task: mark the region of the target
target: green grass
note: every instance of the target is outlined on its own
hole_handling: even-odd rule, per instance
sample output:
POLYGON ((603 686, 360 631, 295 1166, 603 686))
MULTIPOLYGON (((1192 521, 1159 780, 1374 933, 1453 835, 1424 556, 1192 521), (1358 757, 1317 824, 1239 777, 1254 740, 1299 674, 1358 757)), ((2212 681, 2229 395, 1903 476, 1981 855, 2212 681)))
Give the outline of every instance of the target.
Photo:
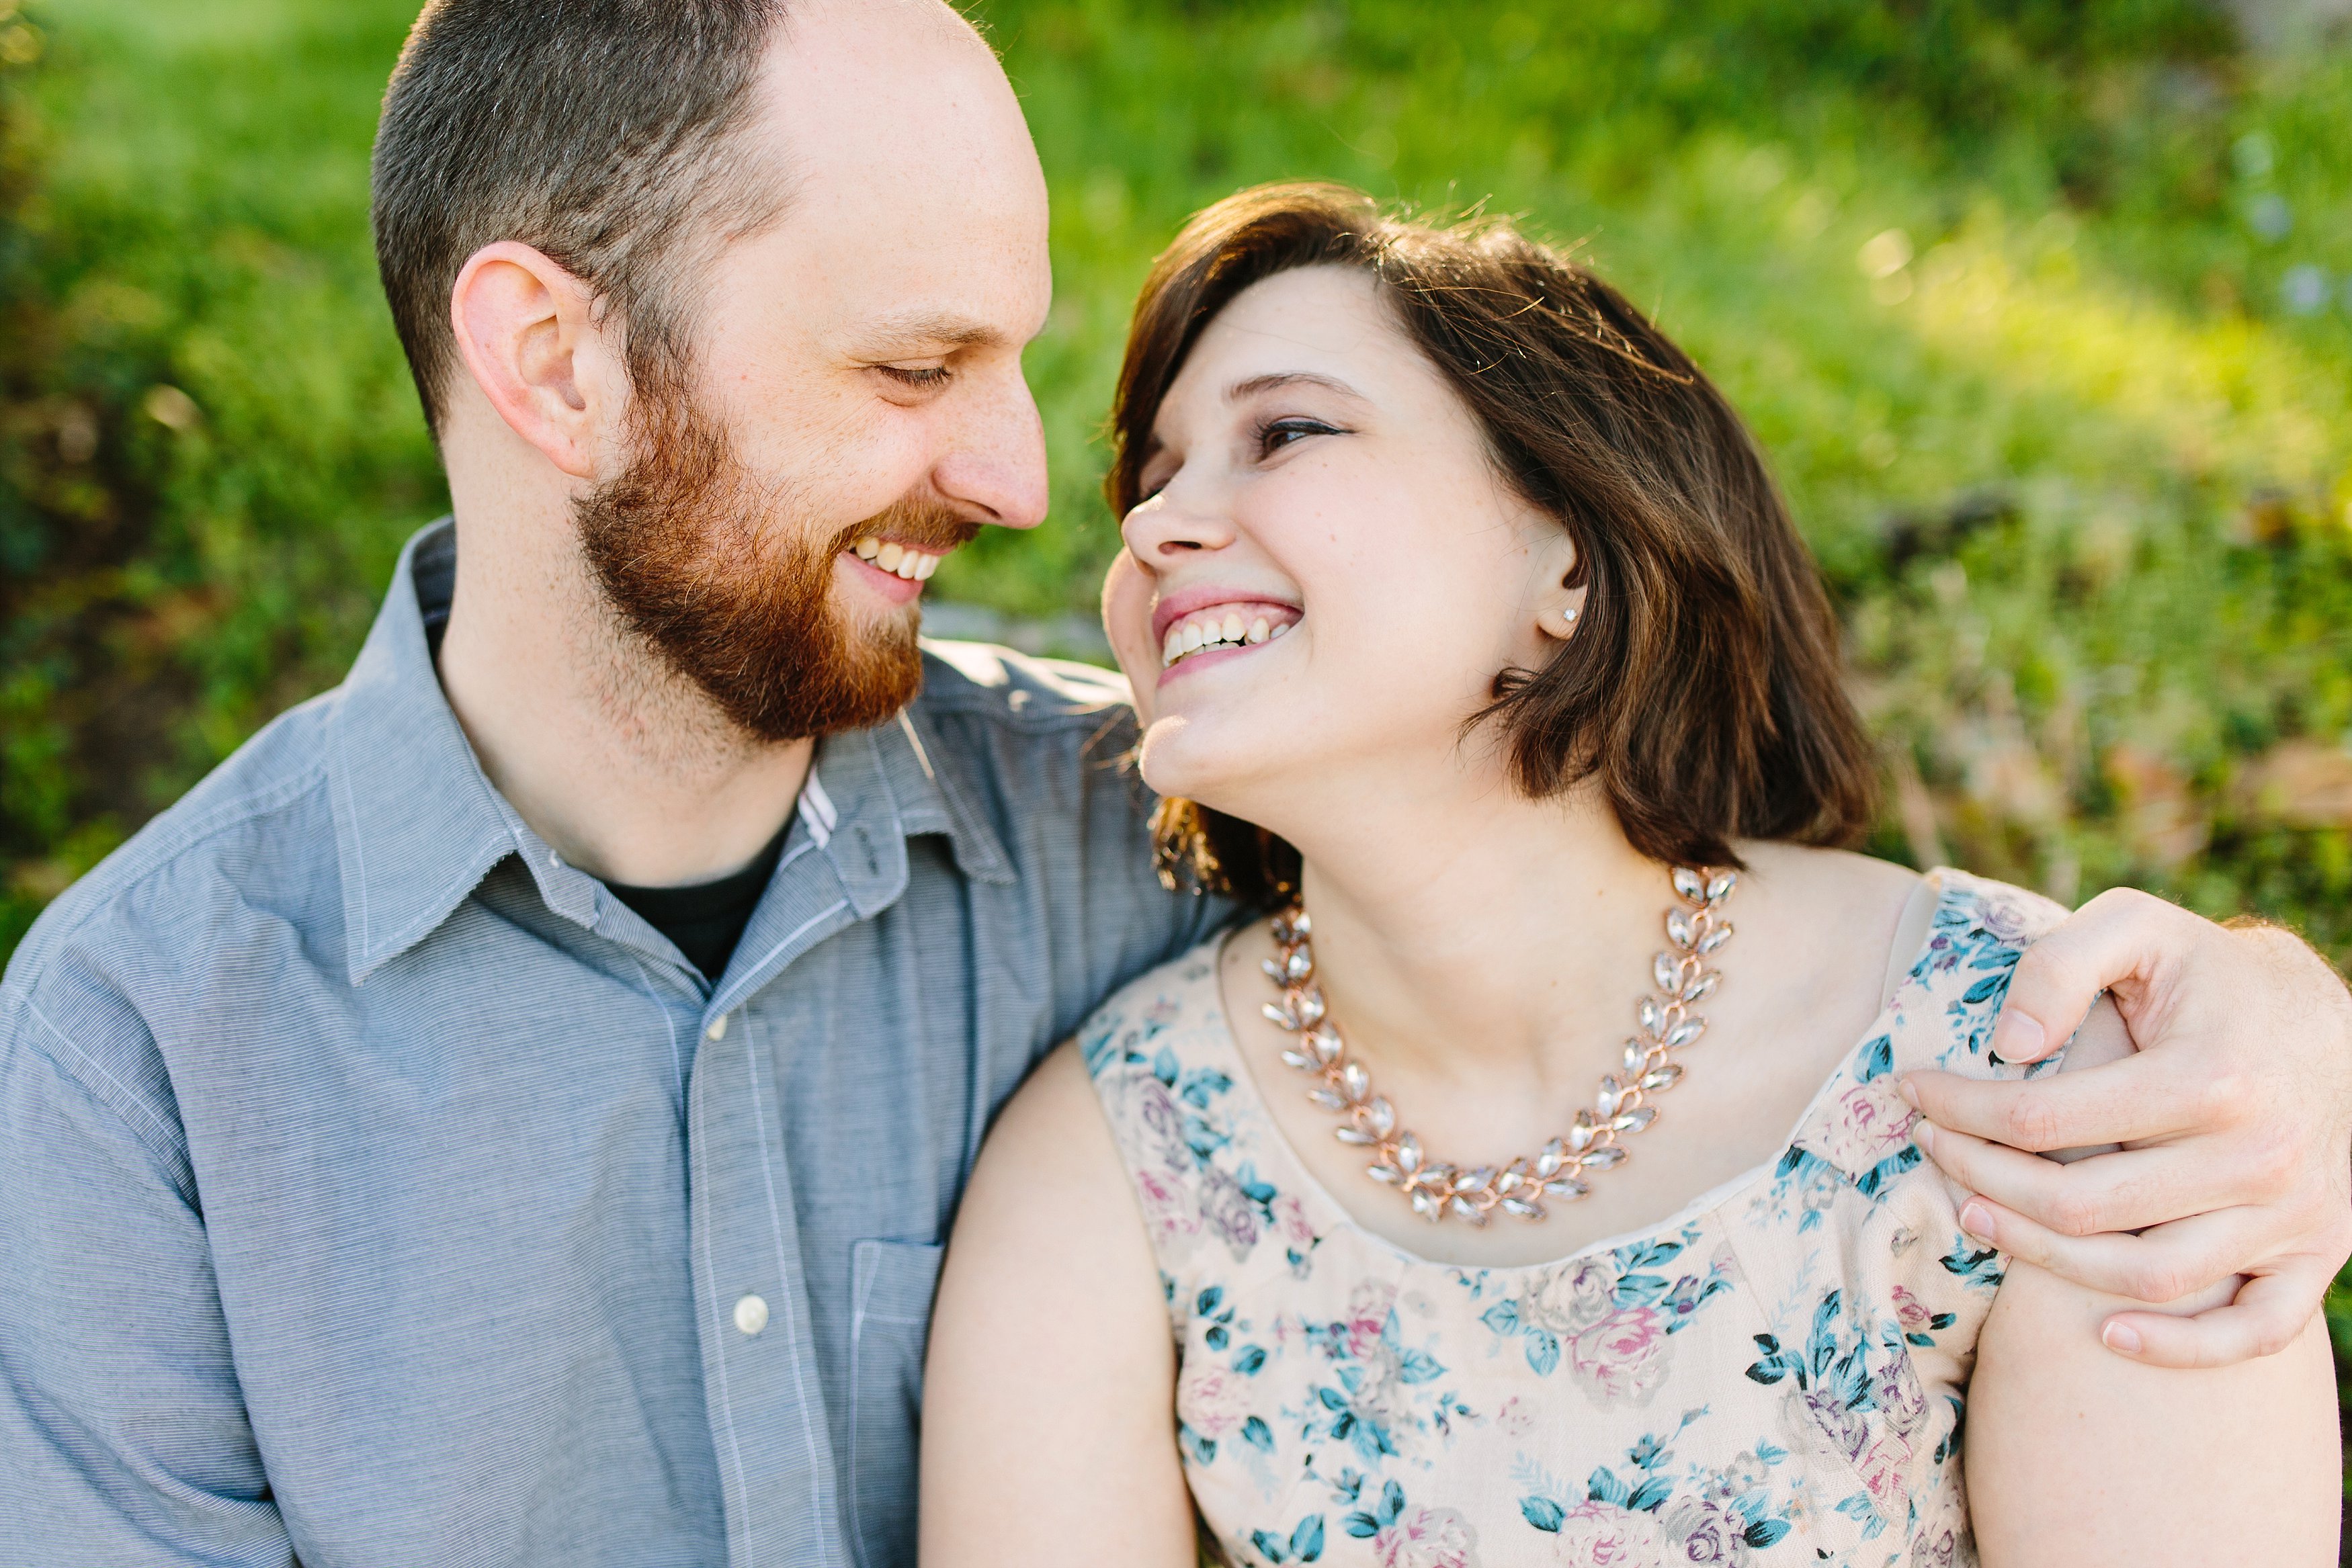
MULTIPOLYGON (((1916 862, 1946 858, 2068 896, 2129 881, 2218 915, 2254 912, 2297 925, 2341 961, 2352 941, 2352 52, 2250 57, 2191 0, 1916 0, 1498 3, 984 0, 978 7, 1024 98, 1053 188, 1056 307, 1030 359, 1055 474, 1053 520, 954 557, 937 591, 1030 618, 1084 612, 1116 536, 1098 499, 1099 428, 1132 288, 1186 212, 1253 180, 1326 174, 1439 208, 1486 203, 1569 242, 1655 313, 1723 382, 1763 439, 1840 597, 1864 702, 1887 747, 1890 804, 1874 848, 1916 862)), ((26 22, 0 4, 0 955, 53 894, 283 706, 332 682, 358 643, 399 542, 445 499, 374 280, 366 229, 366 156, 377 99, 415 0, 51 0, 26 22)), ((2333 1321, 2352 1351, 2352 1296, 2333 1321)))

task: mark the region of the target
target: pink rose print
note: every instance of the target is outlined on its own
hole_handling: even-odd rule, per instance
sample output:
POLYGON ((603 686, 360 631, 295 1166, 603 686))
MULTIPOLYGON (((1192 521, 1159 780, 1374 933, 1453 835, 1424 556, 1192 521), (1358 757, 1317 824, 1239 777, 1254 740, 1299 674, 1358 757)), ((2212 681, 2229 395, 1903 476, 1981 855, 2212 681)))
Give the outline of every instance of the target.
POLYGON ((1828 1112, 1822 1135, 1823 1155, 1833 1164, 1851 1172, 1864 1173, 1906 1146, 1916 1114, 1901 1099, 1890 1078, 1878 1078, 1849 1089, 1828 1112))
POLYGON ((1899 1519, 1904 1517, 1907 1476, 1912 1452, 1910 1443, 1898 1433, 1889 1430, 1876 1433, 1854 1460, 1854 1466, 1874 1502, 1889 1517, 1899 1519))
POLYGON ((1380 1343, 1394 1305, 1395 1286, 1383 1281, 1364 1281, 1356 1286, 1350 1295, 1345 1324, 1349 1355, 1360 1359, 1370 1356, 1380 1343))
POLYGON ((1631 1511, 1592 1499, 1567 1511, 1554 1538, 1553 1561, 1564 1568, 1670 1568, 1669 1543, 1657 1520, 1648 1513, 1631 1511))
POLYGON ((1932 1314, 1907 1288, 1898 1284, 1892 1287, 1891 1299, 1898 1322, 1906 1333, 1925 1331, 1931 1323, 1932 1314))
POLYGON ((1668 1348, 1663 1322, 1653 1309, 1643 1307, 1621 1310, 1570 1339, 1564 1347, 1569 1365, 1591 1395, 1602 1404, 1645 1405, 1664 1381, 1669 1368, 1668 1348))
POLYGON ((1371 1548, 1381 1568, 1476 1568, 1476 1531, 1465 1516, 1453 1509, 1413 1508, 1372 1538, 1371 1548))
POLYGON ((1189 1201, 1178 1179, 1172 1174, 1144 1167, 1135 1173, 1135 1184, 1147 1227, 1156 1247, 1169 1248, 1199 1232, 1200 1221, 1197 1207, 1189 1201))
POLYGON ((1505 1401, 1496 1414, 1495 1423, 1498 1431, 1513 1438, 1524 1437, 1534 1430, 1538 1421, 1535 1413, 1519 1396, 1514 1396, 1505 1401))
POLYGON ((1247 1416, 1246 1397, 1241 1375, 1223 1366, 1206 1361, 1194 1361, 1184 1368, 1178 1385, 1176 1406, 1179 1419, 1197 1436, 1215 1440, 1238 1428, 1247 1416))
POLYGON ((1270 1207, 1276 1231, 1288 1249, 1303 1255, 1313 1248, 1318 1239, 1306 1216, 1303 1206, 1297 1197, 1286 1195, 1275 1199, 1270 1207))

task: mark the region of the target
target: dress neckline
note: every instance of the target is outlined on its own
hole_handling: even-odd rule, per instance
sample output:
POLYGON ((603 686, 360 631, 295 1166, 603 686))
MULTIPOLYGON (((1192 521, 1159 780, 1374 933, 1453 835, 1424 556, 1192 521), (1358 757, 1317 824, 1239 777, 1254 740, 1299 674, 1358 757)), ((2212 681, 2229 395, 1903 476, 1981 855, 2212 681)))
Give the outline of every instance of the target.
POLYGON ((1453 1262, 1427 1257, 1384 1238, 1356 1218, 1311 1169, 1274 1117, 1252 1062, 1241 1045, 1222 992, 1223 954, 1240 928, 1230 929, 1214 939, 1206 980, 1210 1033, 1234 1061, 1237 1084, 1245 1088, 1265 1125, 1265 1137, 1272 1157, 1285 1163, 1291 1183, 1330 1216, 1335 1226, 1408 1266, 1477 1275, 1509 1277, 1554 1270, 1675 1230, 1725 1206, 1744 1191, 1768 1180, 1815 1119, 1830 1094, 1848 1079, 1858 1059, 1891 1030, 1889 1021, 1907 994, 1926 984, 1922 976, 1933 951, 1943 910, 1965 894, 1964 877, 1940 866, 1924 874, 1937 889, 1928 927, 1900 982, 1888 994, 1858 1040, 1818 1086, 1787 1133, 1766 1159, 1699 1193, 1657 1221, 1592 1240, 1563 1255, 1517 1265, 1453 1262))

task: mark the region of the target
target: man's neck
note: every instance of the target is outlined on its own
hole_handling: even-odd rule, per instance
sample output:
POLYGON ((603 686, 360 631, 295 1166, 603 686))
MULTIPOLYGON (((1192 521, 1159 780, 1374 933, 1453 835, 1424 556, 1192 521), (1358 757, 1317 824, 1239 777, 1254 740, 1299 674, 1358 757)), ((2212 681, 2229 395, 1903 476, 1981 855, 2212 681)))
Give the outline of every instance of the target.
POLYGON ((703 694, 614 621, 564 527, 501 518, 499 528, 469 529, 460 507, 456 590, 437 664, 443 688, 488 779, 530 825, 567 862, 600 878, 643 887, 682 885, 720 877, 745 865, 772 840, 793 809, 809 770, 814 742, 767 743, 747 737, 703 694))

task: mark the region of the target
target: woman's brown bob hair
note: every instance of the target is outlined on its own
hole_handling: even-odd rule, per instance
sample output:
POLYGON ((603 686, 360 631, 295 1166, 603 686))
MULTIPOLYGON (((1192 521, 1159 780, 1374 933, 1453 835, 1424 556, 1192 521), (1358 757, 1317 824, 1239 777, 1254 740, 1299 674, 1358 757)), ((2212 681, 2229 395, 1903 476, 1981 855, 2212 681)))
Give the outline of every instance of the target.
MULTIPOLYGON (((1868 830, 1875 791, 1873 756, 1842 683, 1838 630, 1814 563, 1744 425, 1696 365, 1605 282, 1494 218, 1439 225, 1386 214, 1365 193, 1330 183, 1288 183, 1245 190, 1197 214, 1154 264, 1135 311, 1111 419, 1115 454, 1105 491, 1117 516, 1132 510, 1160 403, 1208 322, 1249 285, 1294 267, 1334 265, 1371 275, 1394 320, 1444 375, 1479 423, 1500 474, 1572 534, 1587 595, 1576 632, 1540 670, 1502 672, 1491 705, 1472 721, 1500 727, 1517 786, 1538 799, 1595 779, 1632 845, 1647 857, 1679 865, 1736 865, 1735 837, 1841 845, 1868 830)), ((1277 836, 1187 800, 1169 799, 1154 821, 1163 873, 1266 907, 1296 894, 1300 857, 1277 836)))

